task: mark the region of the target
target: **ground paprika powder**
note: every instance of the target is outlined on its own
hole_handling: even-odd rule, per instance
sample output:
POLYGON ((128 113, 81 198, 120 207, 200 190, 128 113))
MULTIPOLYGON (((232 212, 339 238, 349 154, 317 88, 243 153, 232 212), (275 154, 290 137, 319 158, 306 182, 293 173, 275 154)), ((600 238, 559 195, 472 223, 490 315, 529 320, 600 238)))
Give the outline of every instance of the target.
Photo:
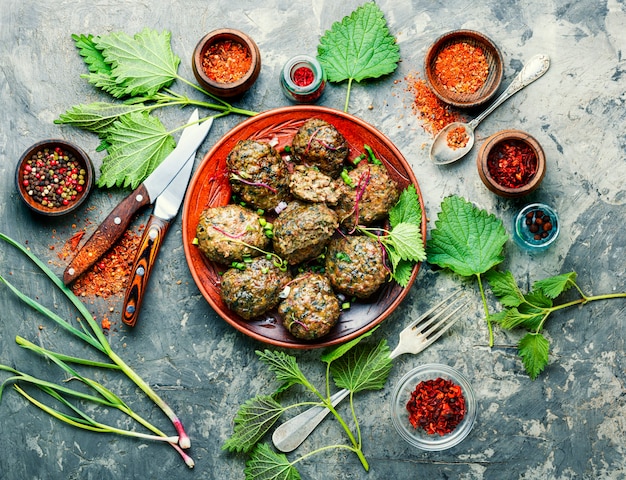
POLYGON ((476 92, 484 86, 488 77, 489 69, 488 63, 483 49, 465 42, 460 42, 448 45, 439 52, 435 61, 434 72, 443 87, 452 92, 463 94, 472 94, 476 92))

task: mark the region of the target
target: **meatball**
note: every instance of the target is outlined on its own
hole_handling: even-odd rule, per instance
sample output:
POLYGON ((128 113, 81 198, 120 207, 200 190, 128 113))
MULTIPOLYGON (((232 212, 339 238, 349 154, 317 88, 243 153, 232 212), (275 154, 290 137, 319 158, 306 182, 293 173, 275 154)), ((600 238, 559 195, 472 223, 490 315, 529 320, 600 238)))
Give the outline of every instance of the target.
POLYGON ((321 172, 315 167, 307 167, 302 165, 298 165, 291 174, 289 186, 292 194, 295 198, 308 202, 315 203, 325 203, 332 206, 338 202, 339 194, 336 180, 321 172))
POLYGON ((279 304, 278 311, 287 330, 298 339, 311 340, 320 338, 328 334, 332 328, 338 321, 340 314, 340 305, 332 289, 328 278, 323 275, 315 273, 301 273, 287 287, 288 293, 285 299, 279 304))
POLYGON ((358 224, 368 225, 376 221, 386 218, 390 209, 397 203, 400 195, 400 190, 396 182, 391 178, 383 165, 372 164, 362 161, 348 174, 354 186, 350 186, 344 182, 340 187, 340 198, 335 210, 341 223, 350 229, 355 223, 356 211, 358 211, 358 224))
POLYGON ((229 264, 233 261, 241 260, 245 257, 255 257, 262 253, 252 247, 264 250, 269 246, 270 240, 265 234, 259 221, 261 217, 256 213, 236 204, 231 204, 224 206, 208 208, 201 213, 196 232, 199 250, 210 260, 223 264, 229 264))
POLYGON ((335 127, 327 122, 318 118, 313 118, 306 121, 297 131, 292 141, 292 145, 295 162, 317 167, 323 172, 333 177, 337 177, 343 168, 344 161, 348 158, 349 148, 347 141, 335 127))
POLYGON ((339 225, 338 218, 334 211, 322 203, 309 204, 293 201, 278 216, 274 223, 274 239, 273 243, 275 253, 292 265, 314 258, 321 253, 339 225))
POLYGON ((372 295, 380 286, 386 282, 388 270, 387 270, 381 246, 376 239, 366 236, 348 236, 333 239, 329 244, 325 262, 325 269, 334 291, 350 296, 354 296, 358 298, 366 298, 372 295))
POLYGON ((221 280, 221 298, 228 307, 246 320, 259 316, 275 307, 279 301, 279 294, 291 279, 291 275, 288 270, 283 271, 270 260, 264 257, 257 257, 250 262, 246 262, 243 270, 232 268, 223 273, 221 280))
POLYGON ((237 194, 245 202, 255 208, 264 209, 275 208, 280 202, 288 200, 290 196, 289 185, 289 171, 283 160, 273 147, 267 143, 251 140, 243 140, 238 142, 229 154, 226 161, 229 172, 229 178, 233 192, 237 194))

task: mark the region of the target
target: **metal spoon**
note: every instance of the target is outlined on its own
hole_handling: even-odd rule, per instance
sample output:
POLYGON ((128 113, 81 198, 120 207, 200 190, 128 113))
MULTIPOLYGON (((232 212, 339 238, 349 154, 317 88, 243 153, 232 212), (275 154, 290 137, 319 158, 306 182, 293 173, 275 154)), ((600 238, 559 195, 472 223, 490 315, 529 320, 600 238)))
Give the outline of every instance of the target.
POLYGON ((430 153, 430 157, 433 162, 438 165, 443 165, 451 163, 460 159, 471 150, 474 144, 474 130, 480 122, 496 109, 501 104, 520 90, 536 80, 544 74, 548 69, 550 64, 550 60, 548 56, 544 54, 538 54, 530 59, 508 87, 485 111, 468 123, 456 122, 449 124, 440 131, 435 138, 431 146, 430 153), (448 145, 447 137, 449 132, 458 127, 463 128, 468 138, 467 142, 464 147, 454 149, 448 145))

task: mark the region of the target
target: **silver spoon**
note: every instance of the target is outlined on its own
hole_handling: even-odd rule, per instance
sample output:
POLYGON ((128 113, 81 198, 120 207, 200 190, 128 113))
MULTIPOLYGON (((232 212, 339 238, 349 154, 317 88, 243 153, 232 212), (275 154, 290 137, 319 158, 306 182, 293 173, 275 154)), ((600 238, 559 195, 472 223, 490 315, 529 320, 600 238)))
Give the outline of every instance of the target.
POLYGON ((550 60, 548 56, 544 54, 538 54, 530 59, 525 65, 520 72, 508 87, 485 111, 468 123, 456 122, 449 124, 438 133, 433 142, 430 149, 430 157, 433 162, 438 165, 443 165, 451 163, 460 159, 471 150, 474 144, 474 130, 480 122, 496 109, 501 104, 517 92, 542 76, 548 69, 550 64, 550 60), (448 145, 447 137, 449 132, 458 127, 463 128, 468 139, 464 147, 454 149, 448 145))

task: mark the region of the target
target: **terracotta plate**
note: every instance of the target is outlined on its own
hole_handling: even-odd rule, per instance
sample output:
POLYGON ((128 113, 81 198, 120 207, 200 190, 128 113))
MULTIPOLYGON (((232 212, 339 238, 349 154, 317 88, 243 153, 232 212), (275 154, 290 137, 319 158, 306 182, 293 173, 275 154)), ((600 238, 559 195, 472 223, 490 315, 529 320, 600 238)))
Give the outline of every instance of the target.
POLYGON ((278 142, 277 150, 289 144, 299 127, 308 119, 314 117, 320 118, 332 124, 344 135, 350 146, 350 158, 354 158, 364 151, 363 144, 369 145, 387 168, 390 174, 403 188, 412 183, 416 186, 422 208, 422 236, 426 239, 426 215, 418 184, 410 167, 398 149, 383 134, 367 123, 351 115, 324 107, 314 106, 296 106, 277 109, 262 113, 241 123, 224 136, 206 155, 192 179, 186 196, 183 214, 183 239, 186 258, 192 275, 199 289, 212 308, 226 321, 238 330, 259 341, 287 348, 308 349, 339 344, 361 335, 387 318, 406 296, 419 270, 419 264, 414 267, 408 288, 402 288, 394 282, 386 283, 370 300, 354 303, 350 309, 342 312, 339 322, 327 336, 312 342, 303 341, 295 338, 284 328, 274 311, 254 321, 246 321, 227 308, 220 298, 220 272, 224 268, 207 260, 192 242, 196 234, 196 228, 201 212, 209 206, 218 206, 228 204, 231 194, 226 171, 226 157, 239 140, 248 139, 278 142))

